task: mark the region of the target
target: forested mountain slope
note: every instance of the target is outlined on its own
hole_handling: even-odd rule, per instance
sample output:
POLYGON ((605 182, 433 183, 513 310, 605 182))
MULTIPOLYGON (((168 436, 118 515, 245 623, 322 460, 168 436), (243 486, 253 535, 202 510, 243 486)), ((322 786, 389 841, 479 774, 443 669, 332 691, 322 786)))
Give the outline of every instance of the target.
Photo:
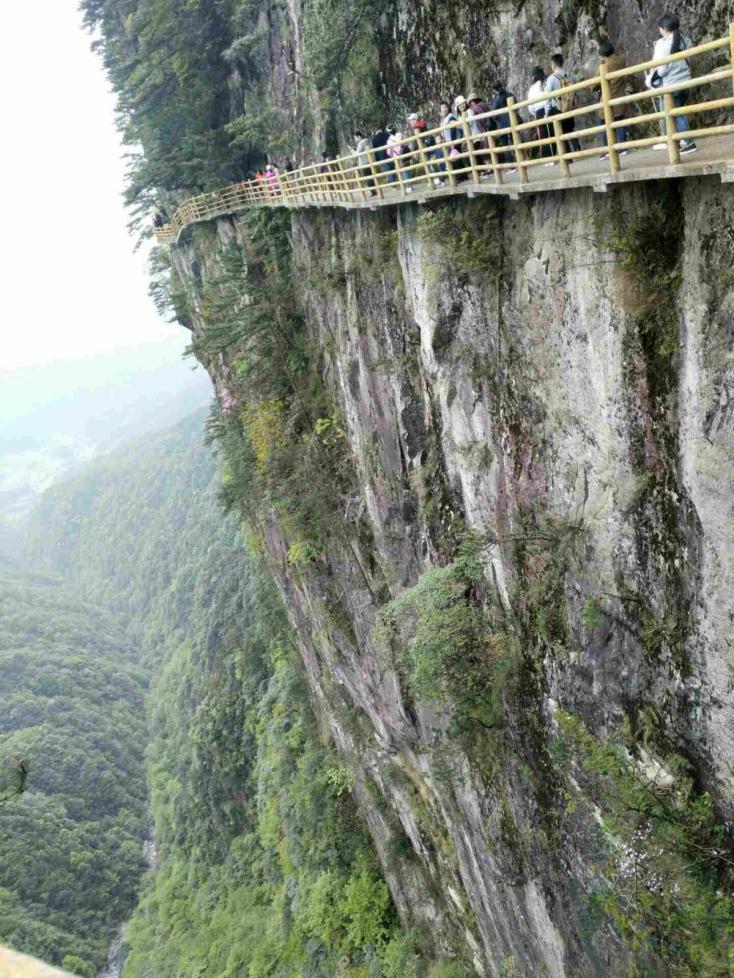
MULTIPOLYGON (((49 491, 35 517, 31 550, 36 563, 63 572, 80 592, 117 610, 141 646, 141 658, 151 674, 150 731, 147 759, 159 865, 148 881, 128 933, 127 978, 191 976, 279 976, 407 978, 425 970, 420 936, 402 930, 351 796, 352 775, 323 742, 312 712, 302 670, 280 599, 249 556, 245 536, 234 517, 225 518, 217 501, 219 478, 210 451, 203 443, 203 416, 198 414, 170 432, 127 447, 91 465, 73 481, 49 491)), ((433 973, 458 978, 464 973, 459 965, 447 964, 433 973)))
POLYGON ((109 942, 134 905, 143 869, 143 841, 147 831, 146 788, 143 755, 145 740, 144 701, 147 681, 137 662, 137 651, 114 616, 94 605, 83 603, 57 580, 38 576, 0 575, 0 756, 5 764, 24 762, 28 769, 24 795, 0 805, 0 940, 84 975, 94 975, 106 958, 109 942))

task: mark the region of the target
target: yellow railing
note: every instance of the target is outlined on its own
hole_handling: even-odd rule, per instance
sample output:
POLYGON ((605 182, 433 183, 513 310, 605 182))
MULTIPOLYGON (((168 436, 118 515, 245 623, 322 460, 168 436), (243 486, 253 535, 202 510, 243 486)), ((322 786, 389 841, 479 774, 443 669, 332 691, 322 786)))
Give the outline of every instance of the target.
POLYGON ((508 100, 509 106, 402 138, 398 155, 388 158, 373 150, 306 165, 271 182, 265 178, 236 183, 220 190, 192 197, 178 207, 169 225, 155 229, 159 243, 175 243, 185 226, 255 206, 366 206, 407 201, 418 188, 422 197, 442 193, 444 187, 468 191, 489 179, 502 186, 511 175, 513 188, 530 182, 532 169, 550 163, 557 164, 562 178, 572 177, 572 164, 601 154, 600 137, 606 134, 609 173, 613 176, 622 169, 620 153, 665 142, 669 164, 680 163, 681 140, 734 134, 734 125, 717 116, 713 124, 677 133, 676 118, 720 111, 734 106, 734 23, 727 36, 670 56, 610 72, 602 65, 598 76, 522 101, 508 100), (647 72, 678 60, 692 60, 725 48, 727 64, 687 81, 612 98, 609 83, 647 72), (539 120, 521 121, 520 110, 552 98, 557 100, 575 92, 581 100, 591 92, 591 101, 569 110, 539 120), (674 95, 724 83, 728 94, 696 100, 676 108, 674 95), (563 121, 592 116, 593 124, 564 134, 563 121), (511 125, 479 133, 471 126, 488 119, 495 126, 504 116, 511 125), (592 143, 574 151, 568 144, 573 141, 592 143), (631 106, 643 106, 642 114, 626 115, 631 106), (626 128, 628 139, 621 144, 617 132, 626 128), (664 122, 665 135, 649 133, 664 122))

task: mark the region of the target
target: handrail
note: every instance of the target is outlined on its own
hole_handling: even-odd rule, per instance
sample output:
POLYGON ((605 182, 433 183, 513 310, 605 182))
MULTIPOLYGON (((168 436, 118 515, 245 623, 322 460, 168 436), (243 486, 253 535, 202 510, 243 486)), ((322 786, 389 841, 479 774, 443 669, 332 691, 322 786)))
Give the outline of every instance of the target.
POLYGON ((507 106, 444 124, 427 131, 401 137, 399 153, 388 157, 385 148, 341 156, 337 159, 307 164, 289 173, 237 183, 187 199, 177 208, 169 225, 154 229, 159 243, 175 243, 186 226, 254 206, 363 206, 371 201, 398 203, 410 200, 410 195, 420 187, 422 199, 439 191, 435 184, 472 189, 491 177, 498 186, 517 169, 520 186, 530 182, 529 170, 540 165, 558 164, 563 178, 570 178, 572 163, 599 154, 599 144, 573 149, 570 144, 606 136, 609 170, 612 175, 621 172, 621 151, 665 143, 670 165, 678 165, 682 139, 734 134, 734 125, 718 120, 716 125, 678 132, 676 119, 734 107, 734 95, 700 100, 688 105, 675 106, 674 95, 729 80, 734 94, 734 22, 728 35, 677 53, 610 72, 603 63, 598 75, 519 101, 510 98, 507 106), (725 48, 728 52, 728 63, 697 78, 612 98, 610 82, 725 48), (521 119, 520 111, 552 100, 558 105, 565 96, 592 91, 592 101, 542 118, 521 119), (652 125, 664 126, 664 135, 647 135, 644 131, 620 143, 618 130, 652 125), (592 115, 593 124, 571 132, 564 132, 564 122, 592 115), (652 110, 629 116, 619 114, 632 105, 647 105, 652 110), (487 121, 498 128, 486 130, 487 121), (452 130, 460 134, 452 140, 452 130))

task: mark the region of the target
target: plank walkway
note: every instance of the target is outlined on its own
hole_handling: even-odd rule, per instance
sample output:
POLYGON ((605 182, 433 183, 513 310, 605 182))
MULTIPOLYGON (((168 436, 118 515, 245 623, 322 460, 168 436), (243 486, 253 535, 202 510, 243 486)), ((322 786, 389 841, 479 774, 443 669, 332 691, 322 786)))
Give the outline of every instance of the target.
POLYGON ((291 201, 274 201, 273 205, 292 207, 339 207, 369 209, 406 203, 421 203, 427 200, 453 196, 458 194, 471 197, 483 194, 507 196, 515 200, 524 195, 586 187, 602 192, 615 185, 652 180, 718 175, 724 183, 734 182, 734 137, 716 137, 700 141, 697 152, 682 159, 680 163, 672 165, 668 163, 664 153, 650 149, 632 150, 622 159, 622 168, 613 175, 601 159, 588 159, 575 164, 570 177, 561 177, 557 168, 536 167, 530 174, 528 182, 522 182, 517 173, 506 176, 502 185, 491 183, 491 174, 477 184, 468 182, 438 188, 426 182, 416 185, 413 196, 402 194, 399 189, 386 189, 384 197, 367 199, 355 193, 352 200, 315 201, 304 198, 303 202, 291 201))
POLYGON ((554 98, 564 97, 565 110, 542 120, 521 120, 520 109, 530 114, 535 103, 548 101, 548 93, 520 102, 509 98, 507 107, 472 117, 465 116, 433 130, 402 137, 399 154, 390 161, 377 158, 373 150, 308 165, 270 181, 264 178, 241 182, 185 200, 175 211, 170 223, 155 230, 159 244, 174 244, 189 225, 256 207, 376 209, 455 196, 502 195, 516 200, 525 195, 588 187, 602 193, 619 184, 686 177, 719 176, 723 183, 734 182, 734 123, 730 122, 734 103, 734 23, 727 36, 669 56, 609 73, 603 64, 598 75, 554 92, 554 98), (679 61, 686 60, 694 73, 688 80, 613 97, 611 83, 638 84, 641 77, 679 61), (681 116, 690 120, 691 131, 677 131, 681 116), (698 143, 696 153, 686 154, 686 141, 692 138, 698 143), (562 123, 572 119, 577 131, 564 134, 562 123), (619 129, 627 129, 627 142, 618 142, 619 129), (604 136, 611 150, 602 159, 604 136), (550 153, 551 167, 537 156, 550 153), (481 131, 482 122, 493 125, 489 132, 481 131))

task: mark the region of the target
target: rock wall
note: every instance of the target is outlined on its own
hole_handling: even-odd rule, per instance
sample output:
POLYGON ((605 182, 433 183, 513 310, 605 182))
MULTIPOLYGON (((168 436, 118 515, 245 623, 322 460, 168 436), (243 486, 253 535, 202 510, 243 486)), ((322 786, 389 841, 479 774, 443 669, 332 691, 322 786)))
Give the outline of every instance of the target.
MULTIPOLYGON (((667 767, 672 754, 685 759, 691 783, 712 793, 722 819, 731 818, 734 799, 731 492, 733 435, 731 195, 715 178, 676 183, 623 186, 604 196, 585 190, 546 194, 515 202, 494 198, 405 207, 386 213, 303 211, 293 215, 293 260, 310 343, 344 419, 358 487, 345 511, 335 514, 343 529, 316 561, 295 567, 288 561, 289 535, 270 510, 259 512, 260 530, 296 630, 318 715, 356 773, 356 791, 398 907, 407 922, 426 925, 439 948, 469 959, 480 975, 624 976, 649 953, 634 946, 611 914, 590 922, 590 895, 615 884, 614 858, 599 860, 600 837, 615 851, 602 802, 582 764, 570 769, 559 758, 564 716, 578 717, 596 743, 612 743, 626 728, 638 776, 660 794, 673 791, 683 775, 667 767), (503 728, 454 736, 448 706, 413 696, 394 649, 382 639, 380 610, 431 568, 446 567, 467 530, 478 541, 486 581, 518 653, 518 673, 503 695, 503 728)), ((223 252, 234 242, 247 243, 246 223, 220 220, 215 237, 203 228, 174 252, 174 270, 194 293, 194 336, 208 330, 200 290, 217 274, 223 252)), ((218 388, 228 385, 232 367, 225 355, 206 361, 218 388)))

